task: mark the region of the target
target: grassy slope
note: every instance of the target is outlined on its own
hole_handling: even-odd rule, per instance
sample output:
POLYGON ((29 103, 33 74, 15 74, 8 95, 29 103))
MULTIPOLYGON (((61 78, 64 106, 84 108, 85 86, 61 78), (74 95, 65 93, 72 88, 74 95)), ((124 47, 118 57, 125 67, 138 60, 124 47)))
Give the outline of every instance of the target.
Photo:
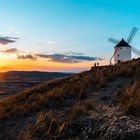
MULTIPOLYGON (((59 79, 50 81, 43 84, 37 87, 30 89, 19 94, 15 96, 9 98, 1 102, 0 103, 0 120, 7 128, 7 122, 12 122, 13 124, 17 123, 13 120, 21 120, 27 122, 23 119, 32 117, 38 115, 38 117, 35 122, 33 126, 27 128, 34 132, 34 129, 43 125, 46 124, 45 128, 48 134, 50 134, 51 121, 52 117, 55 125, 54 130, 51 134, 56 136, 61 133, 65 126, 67 122, 71 123, 78 116, 85 114, 86 116, 89 112, 91 109, 96 114, 97 110, 96 105, 100 106, 100 102, 93 100, 96 98, 92 98, 92 100, 87 102, 87 98, 94 96, 91 93, 100 91, 110 83, 115 80, 121 78, 129 79, 130 82, 127 82, 122 85, 127 86, 127 89, 121 86, 118 94, 117 101, 116 99, 117 104, 121 104, 123 109, 128 113, 132 113, 133 108, 135 109, 135 113, 132 114, 139 116, 140 112, 138 108, 140 107, 139 103, 140 99, 138 94, 139 92, 138 84, 134 85, 135 81, 139 81, 140 75, 140 59, 136 59, 138 60, 133 60, 129 62, 121 63, 114 66, 97 67, 89 71, 59 79), (135 86, 132 92, 130 90, 131 86, 135 86)), ((24 132, 23 136, 32 140, 32 136, 34 133, 29 134, 24 132)), ((44 137, 44 132, 40 131, 35 133, 42 135, 39 138, 43 135, 44 137)), ((23 125, 29 125, 28 123, 24 123, 23 125)), ((14 126, 10 125, 9 128, 11 128, 14 126)), ((4 132, 1 131, 0 134, 4 132)), ((20 121, 16 122, 21 123, 20 121)), ((0 136, 3 137, 3 135, 0 136)))

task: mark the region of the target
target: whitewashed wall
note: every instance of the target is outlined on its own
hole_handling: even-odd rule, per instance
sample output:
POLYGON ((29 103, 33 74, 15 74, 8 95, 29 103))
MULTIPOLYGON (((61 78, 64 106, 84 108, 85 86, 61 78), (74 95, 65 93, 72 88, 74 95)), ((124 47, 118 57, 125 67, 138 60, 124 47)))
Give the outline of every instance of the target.
MULTIPOLYGON (((114 56, 114 62, 115 64, 118 63, 119 59, 121 63, 122 62, 123 62, 131 60, 131 48, 129 47, 119 47, 115 55, 114 56)), ((117 48, 114 48, 114 50, 115 52, 117 48)))

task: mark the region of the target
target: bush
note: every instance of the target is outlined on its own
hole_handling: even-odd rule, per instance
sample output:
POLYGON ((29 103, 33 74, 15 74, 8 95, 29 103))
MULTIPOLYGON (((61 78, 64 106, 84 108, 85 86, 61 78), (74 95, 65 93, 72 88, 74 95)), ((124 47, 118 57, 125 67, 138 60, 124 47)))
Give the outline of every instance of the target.
POLYGON ((138 116, 140 116, 140 82, 136 81, 138 82, 133 83, 135 84, 130 85, 125 88, 119 93, 120 99, 120 101, 119 101, 122 106, 128 114, 138 116))
POLYGON ((54 117, 52 113, 53 112, 40 112, 37 116, 35 123, 33 123, 27 126, 27 128, 25 128, 25 130, 21 133, 19 137, 21 137, 19 138, 23 140, 27 140, 42 139, 40 140, 45 139, 50 140, 54 139, 60 135, 65 127, 66 122, 61 122, 55 118, 54 117))

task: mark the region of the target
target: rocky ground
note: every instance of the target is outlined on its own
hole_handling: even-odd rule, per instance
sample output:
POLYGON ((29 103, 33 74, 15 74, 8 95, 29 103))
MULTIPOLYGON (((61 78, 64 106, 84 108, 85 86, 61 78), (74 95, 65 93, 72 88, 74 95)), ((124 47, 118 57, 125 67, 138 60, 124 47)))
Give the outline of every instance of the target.
POLYGON ((93 92, 86 100, 88 100, 85 102, 90 102, 94 100, 98 101, 98 106, 96 106, 96 111, 94 110, 95 111, 90 110, 87 116, 84 114, 79 117, 69 126, 65 130, 59 139, 79 140, 83 139, 84 140, 94 140, 92 139, 99 140, 139 140, 140 138, 140 117, 136 117, 129 115, 127 115, 121 107, 115 104, 115 100, 117 95, 117 90, 118 90, 125 85, 130 82, 130 79, 122 78, 118 78, 120 79, 117 79, 113 82, 108 83, 108 85, 97 92, 93 92))

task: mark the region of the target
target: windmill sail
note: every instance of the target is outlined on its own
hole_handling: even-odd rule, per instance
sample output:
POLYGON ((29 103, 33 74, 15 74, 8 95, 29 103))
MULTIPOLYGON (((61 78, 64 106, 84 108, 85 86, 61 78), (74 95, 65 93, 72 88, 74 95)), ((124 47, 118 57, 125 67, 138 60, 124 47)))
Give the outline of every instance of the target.
POLYGON ((117 48, 113 55, 110 59, 110 65, 112 65, 112 60, 115 55, 117 52, 119 48, 117 48))
POLYGON ((135 36, 138 29, 135 27, 133 27, 128 37, 127 42, 129 45, 131 43, 134 37, 135 36))
POLYGON ((110 38, 107 40, 115 44, 117 44, 121 41, 111 38, 110 38))
POLYGON ((132 50, 136 55, 140 56, 140 50, 137 49, 133 47, 131 48, 132 50))

